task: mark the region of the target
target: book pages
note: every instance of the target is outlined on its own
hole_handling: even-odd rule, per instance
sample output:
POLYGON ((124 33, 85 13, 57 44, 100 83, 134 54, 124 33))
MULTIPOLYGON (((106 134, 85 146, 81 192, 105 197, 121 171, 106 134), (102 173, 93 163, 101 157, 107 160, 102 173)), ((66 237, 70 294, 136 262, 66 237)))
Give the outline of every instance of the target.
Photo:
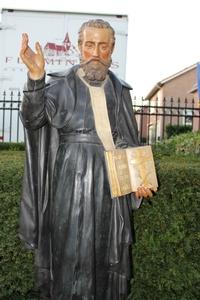
POLYGON ((118 149, 116 150, 106 151, 105 154, 107 168, 108 178, 109 180, 111 193, 112 197, 115 197, 128 194, 131 193, 132 189, 131 185, 130 176, 127 158, 126 152, 122 149, 118 149))
POLYGON ((155 167, 151 146, 142 146, 140 147, 135 147, 123 149, 117 149, 109 151, 105 151, 105 156, 110 187, 112 197, 116 197, 128 194, 132 192, 136 192, 139 186, 143 186, 152 190, 156 192, 158 185, 155 167))
POLYGON ((149 188, 156 192, 158 185, 155 167, 152 150, 151 151, 151 146, 140 146, 142 147, 127 148, 126 151, 129 170, 132 189, 134 191, 136 191, 139 186, 143 186, 147 188, 149 188))

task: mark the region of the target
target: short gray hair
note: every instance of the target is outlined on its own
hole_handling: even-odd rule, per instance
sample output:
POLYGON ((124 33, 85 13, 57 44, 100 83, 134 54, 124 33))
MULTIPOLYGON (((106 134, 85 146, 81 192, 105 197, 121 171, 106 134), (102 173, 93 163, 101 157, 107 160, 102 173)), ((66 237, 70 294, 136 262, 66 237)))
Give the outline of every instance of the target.
POLYGON ((111 33, 112 37, 111 38, 112 45, 114 48, 115 40, 115 32, 111 25, 110 26, 109 22, 105 21, 102 19, 93 19, 83 23, 79 30, 78 35, 78 45, 80 46, 82 45, 83 37, 83 33, 84 29, 89 27, 96 28, 102 28, 109 29, 111 33))

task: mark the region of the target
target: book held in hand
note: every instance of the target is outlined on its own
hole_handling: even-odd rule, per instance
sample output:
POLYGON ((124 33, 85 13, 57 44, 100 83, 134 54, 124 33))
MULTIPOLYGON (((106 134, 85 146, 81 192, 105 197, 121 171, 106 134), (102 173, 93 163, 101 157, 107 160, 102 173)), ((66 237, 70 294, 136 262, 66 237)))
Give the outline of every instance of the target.
POLYGON ((149 188, 153 191, 157 191, 158 184, 155 167, 151 146, 147 146, 131 147, 132 148, 110 150, 105 152, 105 156, 110 187, 112 197, 117 197, 122 196, 128 194, 132 192, 136 192, 138 187, 143 186, 149 188))

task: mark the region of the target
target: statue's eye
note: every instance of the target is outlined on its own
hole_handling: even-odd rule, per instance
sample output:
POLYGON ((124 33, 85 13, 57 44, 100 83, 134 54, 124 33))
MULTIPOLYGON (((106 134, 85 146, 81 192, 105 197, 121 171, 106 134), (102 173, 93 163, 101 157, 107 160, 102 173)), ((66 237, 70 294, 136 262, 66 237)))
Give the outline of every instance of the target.
POLYGON ((93 48, 93 44, 91 43, 86 43, 86 47, 89 49, 92 49, 93 48))

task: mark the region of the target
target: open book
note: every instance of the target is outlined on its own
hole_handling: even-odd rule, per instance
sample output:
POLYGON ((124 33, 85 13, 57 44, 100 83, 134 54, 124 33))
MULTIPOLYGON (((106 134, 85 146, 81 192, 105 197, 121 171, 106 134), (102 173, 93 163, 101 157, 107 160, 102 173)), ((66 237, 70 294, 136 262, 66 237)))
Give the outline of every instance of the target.
POLYGON ((151 146, 142 146, 138 147, 134 147, 130 148, 105 151, 105 156, 110 187, 112 197, 116 197, 128 194, 137 191, 138 186, 143 186, 149 188, 154 191, 158 190, 157 189, 158 185, 155 167, 151 146))

